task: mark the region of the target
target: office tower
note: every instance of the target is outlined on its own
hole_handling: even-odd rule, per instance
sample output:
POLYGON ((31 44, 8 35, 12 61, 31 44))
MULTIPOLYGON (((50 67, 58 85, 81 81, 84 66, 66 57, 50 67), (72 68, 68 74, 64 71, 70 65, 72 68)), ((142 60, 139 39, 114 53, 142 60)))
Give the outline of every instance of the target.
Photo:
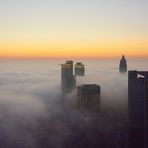
POLYGON ((129 148, 148 148, 148 71, 129 71, 128 76, 128 94, 129 112, 129 148))
POLYGON ((85 72, 85 67, 81 62, 77 62, 79 63, 76 63, 75 68, 75 75, 78 76, 84 76, 85 72))
POLYGON ((101 89, 99 85, 93 84, 83 84, 85 85, 78 86, 78 107, 82 109, 93 110, 91 109, 100 110, 100 99, 101 89))
POLYGON ((127 72, 127 63, 125 58, 123 54, 121 61, 120 59, 119 70, 119 72, 124 73, 122 72, 127 72))
POLYGON ((66 61, 66 63, 62 64, 61 65, 61 79, 62 89, 64 93, 70 92, 71 90, 75 85, 75 77, 73 75, 73 62, 71 61, 66 61))
POLYGON ((67 60, 66 63, 67 65, 68 63, 71 67, 71 75, 73 75, 73 61, 69 60, 67 60))

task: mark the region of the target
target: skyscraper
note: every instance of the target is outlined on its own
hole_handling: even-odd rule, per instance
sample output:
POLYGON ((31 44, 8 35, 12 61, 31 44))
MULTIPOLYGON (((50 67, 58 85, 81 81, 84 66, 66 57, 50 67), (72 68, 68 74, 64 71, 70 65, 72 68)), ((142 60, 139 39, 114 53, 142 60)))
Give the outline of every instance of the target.
POLYGON ((123 55, 120 61, 119 68, 119 72, 124 73, 122 72, 127 72, 127 63, 124 55, 123 55))
POLYGON ((78 76, 84 76, 85 72, 85 67, 81 62, 77 62, 79 63, 76 63, 75 68, 75 75, 78 76))
POLYGON ((71 68, 71 75, 73 75, 73 61, 72 60, 68 60, 67 59, 66 64, 69 64, 71 68))
POLYGON ((148 71, 129 71, 128 76, 128 94, 129 112, 129 148, 148 148, 148 71))
POLYGON ((83 84, 85 85, 78 86, 78 107, 80 107, 81 109, 94 110, 92 109, 99 110, 100 110, 100 99, 101 89, 99 85, 93 84, 83 84))
POLYGON ((61 65, 61 83, 63 92, 67 93, 68 92, 75 86, 75 77, 73 75, 73 61, 66 61, 66 63, 62 64, 61 65))

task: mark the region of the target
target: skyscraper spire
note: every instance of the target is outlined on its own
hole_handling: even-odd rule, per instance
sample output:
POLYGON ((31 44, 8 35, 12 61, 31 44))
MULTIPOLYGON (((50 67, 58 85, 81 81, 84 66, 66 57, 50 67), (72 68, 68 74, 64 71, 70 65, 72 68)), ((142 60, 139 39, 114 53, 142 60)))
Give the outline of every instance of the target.
POLYGON ((126 60, 124 54, 122 56, 122 60, 126 60))
POLYGON ((119 68, 119 72, 124 73, 122 72, 127 72, 127 63, 124 55, 123 53, 121 60, 120 61, 119 68))

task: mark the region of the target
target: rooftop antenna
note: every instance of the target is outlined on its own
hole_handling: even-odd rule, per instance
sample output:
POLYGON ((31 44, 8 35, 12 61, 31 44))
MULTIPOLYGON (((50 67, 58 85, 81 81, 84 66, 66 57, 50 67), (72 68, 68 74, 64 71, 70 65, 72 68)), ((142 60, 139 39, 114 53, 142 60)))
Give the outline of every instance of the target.
POLYGON ((122 49, 122 56, 125 56, 125 51, 126 50, 122 49))

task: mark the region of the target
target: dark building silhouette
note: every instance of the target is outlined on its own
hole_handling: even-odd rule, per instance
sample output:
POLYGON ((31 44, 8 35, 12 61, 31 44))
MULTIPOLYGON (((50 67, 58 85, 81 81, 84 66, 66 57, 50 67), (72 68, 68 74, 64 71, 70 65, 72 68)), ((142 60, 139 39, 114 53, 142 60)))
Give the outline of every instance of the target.
POLYGON ((128 76, 128 90, 129 116, 129 148, 148 148, 148 71, 129 71, 128 76))
POLYGON ((71 75, 73 75, 73 61, 72 60, 68 60, 67 62, 66 60, 66 64, 70 64, 71 66, 71 75))
POLYGON ((61 83, 63 92, 66 93, 72 90, 72 89, 75 85, 75 81, 76 81, 74 76, 73 75, 73 61, 66 61, 66 63, 62 64, 61 65, 61 83))
POLYGON ((85 72, 85 67, 81 62, 77 62, 79 63, 76 63, 75 68, 75 75, 78 76, 84 76, 85 72))
POLYGON ((124 73, 122 72, 127 72, 127 63, 124 55, 123 55, 121 60, 120 61, 119 68, 119 72, 124 73))
POLYGON ((96 110, 100 110, 100 99, 101 89, 99 85, 93 84, 83 84, 85 85, 78 86, 78 107, 82 109, 89 109, 87 110, 91 109, 90 110, 94 109, 96 110))

